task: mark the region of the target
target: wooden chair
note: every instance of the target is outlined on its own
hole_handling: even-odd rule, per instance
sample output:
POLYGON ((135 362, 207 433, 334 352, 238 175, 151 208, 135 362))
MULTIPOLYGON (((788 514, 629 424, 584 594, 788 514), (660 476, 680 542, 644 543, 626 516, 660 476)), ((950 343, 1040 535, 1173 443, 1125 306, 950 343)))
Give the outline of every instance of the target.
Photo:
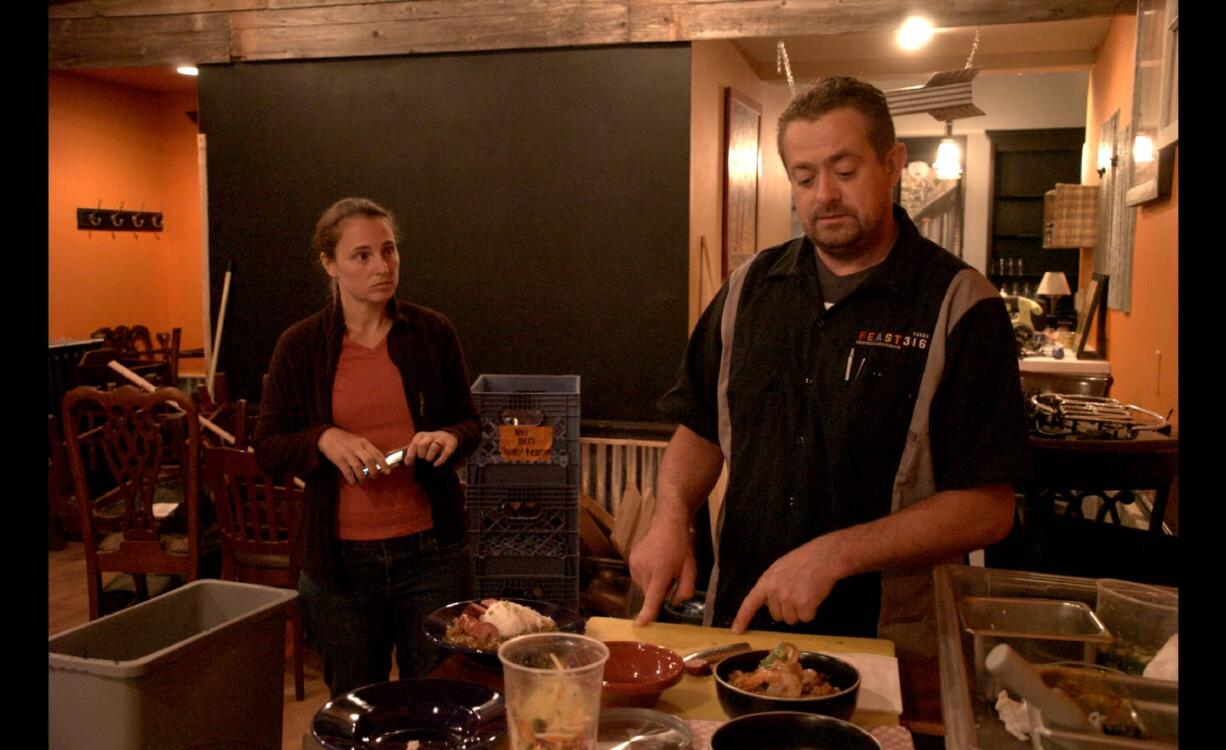
MULTIPOLYGON (((103 349, 113 351, 115 357, 132 369, 139 371, 139 365, 159 364, 160 368, 145 368, 158 374, 158 379, 154 382, 173 387, 178 386, 179 361, 181 354, 181 328, 175 327, 168 333, 156 333, 157 344, 147 327, 142 325, 129 326, 121 325, 115 328, 103 327, 93 332, 90 337, 103 339, 103 349)), ((152 380, 148 375, 140 374, 152 380)))
POLYGON ((1090 440, 1030 438, 1034 467, 1033 480, 1024 489, 1025 500, 1021 510, 1021 569, 1091 577, 1111 577, 1178 586, 1177 538, 1162 529, 1178 473, 1179 439, 1146 432, 1134 440, 1090 440), (1120 523, 1126 507, 1136 502, 1140 491, 1152 492, 1152 508, 1147 528, 1133 528, 1120 523))
POLYGON ((63 403, 63 421, 67 452, 79 511, 82 540, 85 550, 90 620, 101 616, 102 572, 119 572, 133 575, 139 599, 148 598, 147 574, 177 575, 190 582, 199 576, 202 541, 199 494, 200 429, 192 401, 178 389, 162 388, 149 394, 127 385, 108 392, 82 385, 67 393, 63 403), (102 455, 115 484, 113 488, 95 496, 87 476, 86 453, 92 448, 102 455), (155 502, 180 502, 176 514, 159 518, 154 509, 155 502), (170 479, 183 483, 181 493, 167 487, 170 479), (171 400, 184 410, 181 414, 168 405, 171 400))
MULTIPOLYGON (((246 450, 221 447, 207 447, 204 451, 204 461, 222 532, 222 578, 297 590, 300 564, 294 540, 303 493, 288 476, 279 481, 259 470, 254 454, 246 450)), ((302 700, 304 695, 302 620, 300 611, 295 605, 290 616, 296 700, 302 700)))
POLYGON ((48 505, 48 541, 50 550, 61 550, 67 547, 63 518, 68 517, 64 510, 69 501, 68 479, 66 465, 66 455, 62 440, 59 435, 58 421, 53 414, 48 414, 48 491, 47 495, 48 505))
POLYGON ((215 390, 220 396, 216 399, 211 397, 207 388, 201 387, 192 392, 192 397, 197 406, 199 413, 235 437, 235 442, 231 445, 208 430, 202 433, 206 446, 227 447, 246 449, 250 442, 258 416, 258 404, 253 405, 244 399, 230 401, 225 383, 224 373, 219 373, 215 382, 215 390))

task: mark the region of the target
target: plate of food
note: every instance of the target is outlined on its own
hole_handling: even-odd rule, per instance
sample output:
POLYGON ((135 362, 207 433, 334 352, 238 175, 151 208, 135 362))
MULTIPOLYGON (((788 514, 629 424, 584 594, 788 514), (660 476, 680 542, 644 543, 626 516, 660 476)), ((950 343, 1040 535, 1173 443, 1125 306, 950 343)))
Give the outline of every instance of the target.
POLYGON ((414 680, 401 680, 367 685, 328 702, 315 714, 311 728, 315 740, 327 750, 376 750, 381 749, 427 750, 438 748, 461 748, 473 750, 493 747, 507 731, 505 700, 500 693, 488 687, 467 681, 429 678, 414 680))
POLYGON ((439 647, 465 654, 483 665, 498 666, 497 648, 508 639, 521 635, 542 632, 557 632, 584 633, 587 620, 576 612, 542 601, 513 598, 502 599, 486 598, 452 603, 432 612, 423 623, 426 636, 439 647))

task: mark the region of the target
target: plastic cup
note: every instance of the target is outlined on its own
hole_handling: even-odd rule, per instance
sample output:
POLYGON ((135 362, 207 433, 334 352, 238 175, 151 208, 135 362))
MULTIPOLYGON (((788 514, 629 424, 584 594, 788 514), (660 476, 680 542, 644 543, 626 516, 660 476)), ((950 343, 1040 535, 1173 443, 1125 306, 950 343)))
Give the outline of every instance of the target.
POLYGON ((1178 632, 1178 597, 1175 593, 1149 585, 1116 579, 1098 579, 1097 584, 1097 597, 1095 613, 1116 640, 1099 655, 1099 661, 1118 668, 1130 674, 1139 675, 1147 664, 1170 637, 1178 632))
POLYGON ((539 633, 512 638, 501 645, 497 653, 503 666, 506 707, 512 750, 538 750, 551 747, 564 747, 576 750, 595 750, 598 736, 603 671, 610 652, 602 642, 586 636, 566 633, 539 633))

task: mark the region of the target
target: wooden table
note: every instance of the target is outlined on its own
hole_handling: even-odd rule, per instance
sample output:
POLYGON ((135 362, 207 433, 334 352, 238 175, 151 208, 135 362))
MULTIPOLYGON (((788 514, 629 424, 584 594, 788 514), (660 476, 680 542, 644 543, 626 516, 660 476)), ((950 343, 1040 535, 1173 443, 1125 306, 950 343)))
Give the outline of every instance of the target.
MULTIPOLYGON (((669 648, 681 654, 710 646, 742 641, 749 642, 754 648, 771 649, 784 637, 804 650, 821 651, 832 653, 861 653, 894 656, 894 644, 887 640, 809 635, 752 630, 740 635, 734 635, 726 628, 705 628, 688 624, 655 623, 642 627, 635 627, 632 620, 606 617, 591 617, 587 623, 587 634, 602 641, 621 640, 646 641, 669 648)), ((678 684, 663 694, 655 709, 687 719, 726 720, 727 716, 719 705, 713 676, 697 677, 686 674, 678 684)), ((429 676, 471 680, 502 691, 502 676, 500 667, 485 667, 461 655, 454 655, 447 660, 429 676)), ((853 723, 868 728, 899 724, 899 716, 890 712, 857 710, 851 719, 853 723)))

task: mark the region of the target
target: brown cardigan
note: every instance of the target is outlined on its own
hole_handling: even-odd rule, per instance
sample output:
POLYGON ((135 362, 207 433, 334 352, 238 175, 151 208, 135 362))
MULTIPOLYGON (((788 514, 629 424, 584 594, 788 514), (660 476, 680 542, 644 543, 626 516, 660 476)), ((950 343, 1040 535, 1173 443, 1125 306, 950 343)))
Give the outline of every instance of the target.
MULTIPOLYGON (((265 381, 253 443, 258 465, 271 476, 297 475, 306 482, 306 491, 297 534, 302 570, 319 585, 342 589, 347 585, 339 561, 339 543, 335 533, 339 472, 317 447, 319 436, 332 425, 332 389, 342 346, 344 323, 339 304, 334 303, 286 330, 277 343, 265 381)), ((441 543, 461 541, 467 528, 462 494, 455 463, 475 451, 480 437, 480 425, 459 340, 450 322, 441 313, 394 298, 388 305, 393 323, 388 335, 388 353, 401 374, 405 395, 417 431, 445 430, 457 436, 460 445, 447 464, 438 468, 418 459, 413 470, 430 499, 434 530, 441 543)))

